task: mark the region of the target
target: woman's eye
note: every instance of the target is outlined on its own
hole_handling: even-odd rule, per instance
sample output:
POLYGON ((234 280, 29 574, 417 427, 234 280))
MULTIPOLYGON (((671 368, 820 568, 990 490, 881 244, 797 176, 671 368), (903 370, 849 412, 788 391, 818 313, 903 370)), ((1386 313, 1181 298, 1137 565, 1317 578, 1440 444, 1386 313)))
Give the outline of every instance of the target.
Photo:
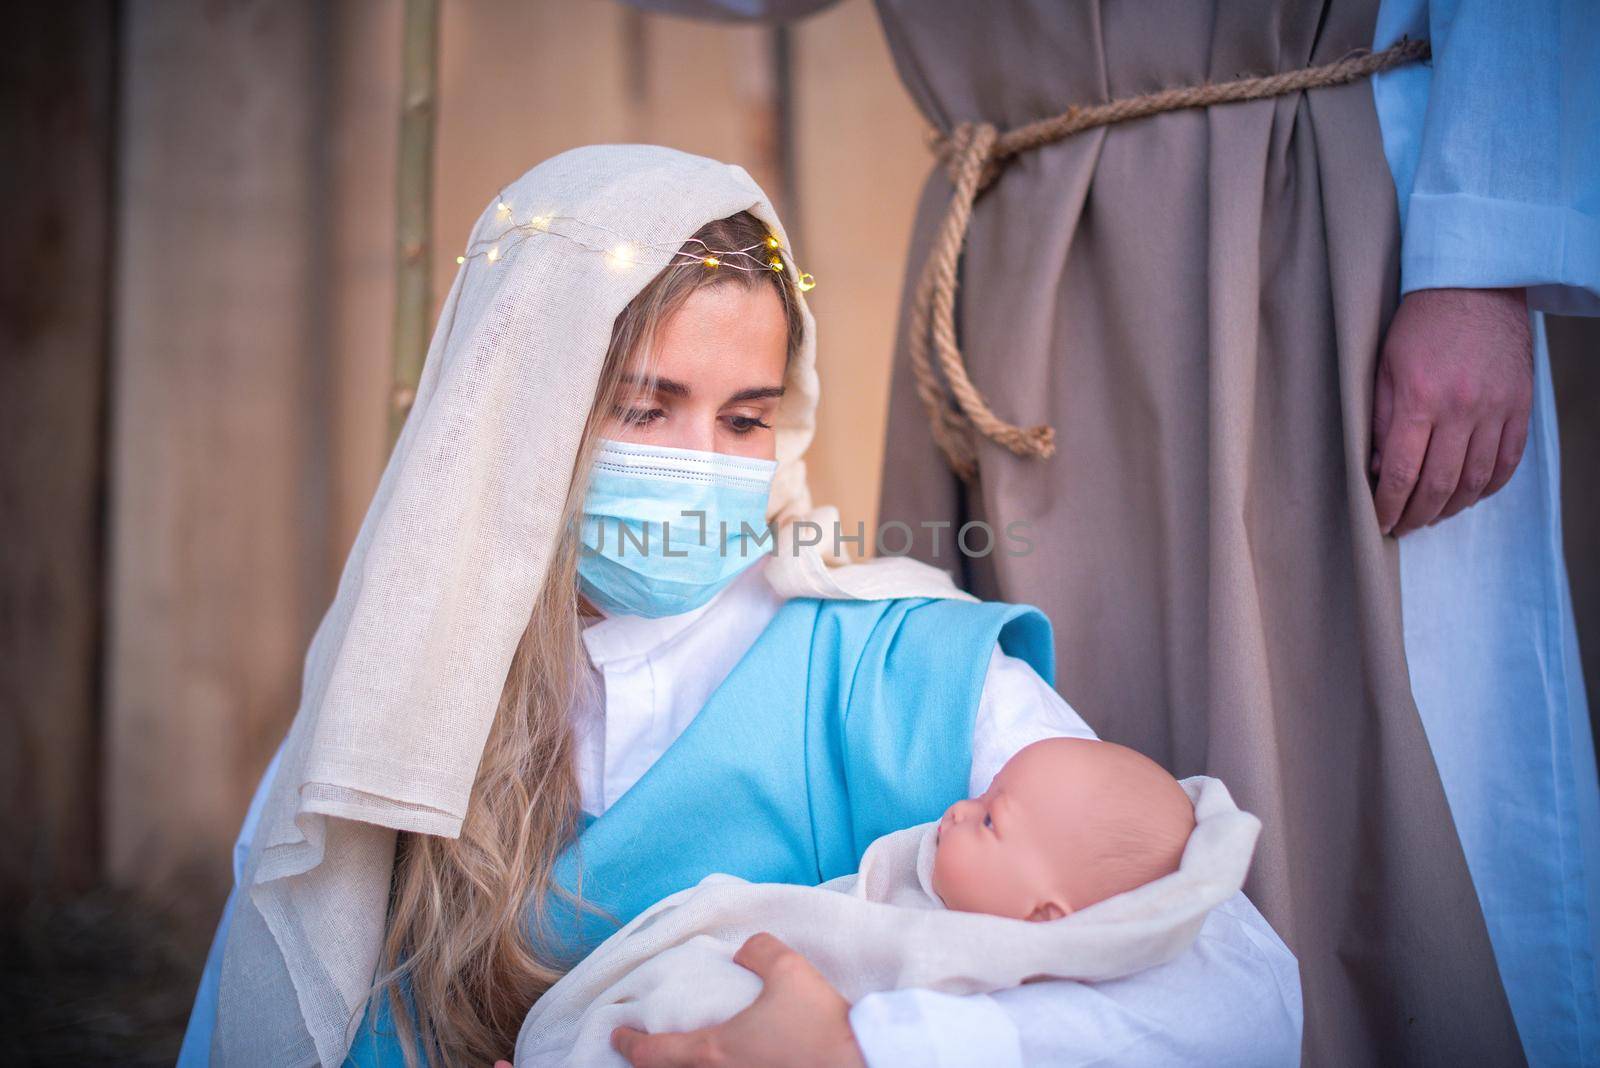
POLYGON ((614 410, 614 416, 624 424, 632 426, 646 425, 664 417, 664 412, 660 408, 650 409, 633 409, 619 408, 614 410))
POLYGON ((758 428, 771 429, 770 424, 758 418, 743 416, 729 416, 728 421, 731 429, 737 434, 747 434, 758 428))

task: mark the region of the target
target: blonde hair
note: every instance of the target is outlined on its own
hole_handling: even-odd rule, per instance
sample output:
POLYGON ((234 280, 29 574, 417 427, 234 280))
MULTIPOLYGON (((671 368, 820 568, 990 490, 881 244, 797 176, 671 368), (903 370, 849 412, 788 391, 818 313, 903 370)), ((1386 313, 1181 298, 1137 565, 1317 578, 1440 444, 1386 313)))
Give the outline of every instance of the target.
POLYGON ((740 249, 766 241, 769 229, 748 211, 704 225, 682 248, 696 260, 668 266, 640 291, 615 320, 595 399, 574 462, 571 487, 563 505, 562 536, 553 551, 546 577, 513 658, 481 761, 460 835, 454 839, 402 832, 398 839, 386 939, 374 996, 385 994, 409 1066, 420 1049, 432 1065, 485 1064, 510 1056, 523 1017, 536 999, 563 974, 561 962, 543 957, 533 935, 546 929, 545 895, 561 890, 552 883, 553 863, 575 836, 581 808, 569 714, 576 702, 594 699, 594 683, 582 645, 577 586, 578 531, 593 452, 607 420, 621 397, 625 372, 647 362, 655 333, 698 289, 713 285, 775 286, 785 308, 791 361, 803 337, 802 317, 788 272, 712 269, 698 263, 706 249, 740 249))

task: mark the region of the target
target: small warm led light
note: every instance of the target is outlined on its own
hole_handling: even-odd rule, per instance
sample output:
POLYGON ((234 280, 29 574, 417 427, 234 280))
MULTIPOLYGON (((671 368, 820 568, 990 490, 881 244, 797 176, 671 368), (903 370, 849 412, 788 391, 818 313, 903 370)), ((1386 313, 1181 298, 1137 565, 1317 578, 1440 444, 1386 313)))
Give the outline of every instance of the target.
POLYGON ((810 273, 801 273, 798 283, 798 288, 803 292, 808 292, 815 288, 815 281, 813 277, 810 273))
POLYGON ((780 247, 779 241, 777 237, 769 234, 766 239, 766 246, 771 249, 776 249, 780 247))
POLYGON ((456 263, 459 265, 463 265, 466 261, 465 256, 459 255, 456 258, 456 263))
POLYGON ((769 266, 775 271, 782 271, 784 267, 782 260, 777 257, 772 257, 769 261, 769 266))
POLYGON ((719 267, 721 261, 717 256, 707 256, 703 261, 704 265, 711 268, 719 267))
POLYGON ((500 256, 500 251, 498 246, 492 246, 487 253, 487 258, 489 262, 496 262, 500 256))
POLYGON ((500 214, 505 215, 510 214, 511 210, 511 206, 507 203, 501 200, 498 204, 498 210, 500 214))
POLYGON ((629 242, 624 242, 615 246, 607 255, 607 260, 613 267, 622 268, 632 266, 636 254, 634 248, 629 242))
POLYGON ((529 225, 535 229, 541 231, 548 231, 551 223, 551 216, 547 215, 537 215, 532 218, 529 225))

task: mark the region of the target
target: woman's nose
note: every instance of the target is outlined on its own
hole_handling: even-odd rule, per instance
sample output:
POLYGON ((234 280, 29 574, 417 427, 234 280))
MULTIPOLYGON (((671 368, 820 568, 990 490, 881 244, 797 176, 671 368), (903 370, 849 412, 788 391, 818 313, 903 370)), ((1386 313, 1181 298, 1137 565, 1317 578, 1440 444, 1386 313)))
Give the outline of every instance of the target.
POLYGON ((716 423, 714 418, 686 418, 676 421, 668 440, 661 442, 669 447, 707 452, 716 451, 716 423))

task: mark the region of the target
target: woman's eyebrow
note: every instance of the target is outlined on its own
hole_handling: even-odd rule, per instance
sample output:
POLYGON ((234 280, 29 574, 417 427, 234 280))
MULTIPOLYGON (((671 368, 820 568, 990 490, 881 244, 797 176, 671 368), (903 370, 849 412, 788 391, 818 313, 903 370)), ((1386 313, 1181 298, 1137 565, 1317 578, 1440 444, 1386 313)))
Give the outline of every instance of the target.
POLYGON ((689 385, 667 378, 629 373, 625 373, 620 377, 624 383, 640 390, 649 390, 679 397, 688 397, 691 393, 689 385))
POLYGON ((739 391, 728 398, 729 403, 745 401, 751 401, 772 398, 781 398, 785 392, 785 388, 781 386, 772 387, 754 387, 739 391))

